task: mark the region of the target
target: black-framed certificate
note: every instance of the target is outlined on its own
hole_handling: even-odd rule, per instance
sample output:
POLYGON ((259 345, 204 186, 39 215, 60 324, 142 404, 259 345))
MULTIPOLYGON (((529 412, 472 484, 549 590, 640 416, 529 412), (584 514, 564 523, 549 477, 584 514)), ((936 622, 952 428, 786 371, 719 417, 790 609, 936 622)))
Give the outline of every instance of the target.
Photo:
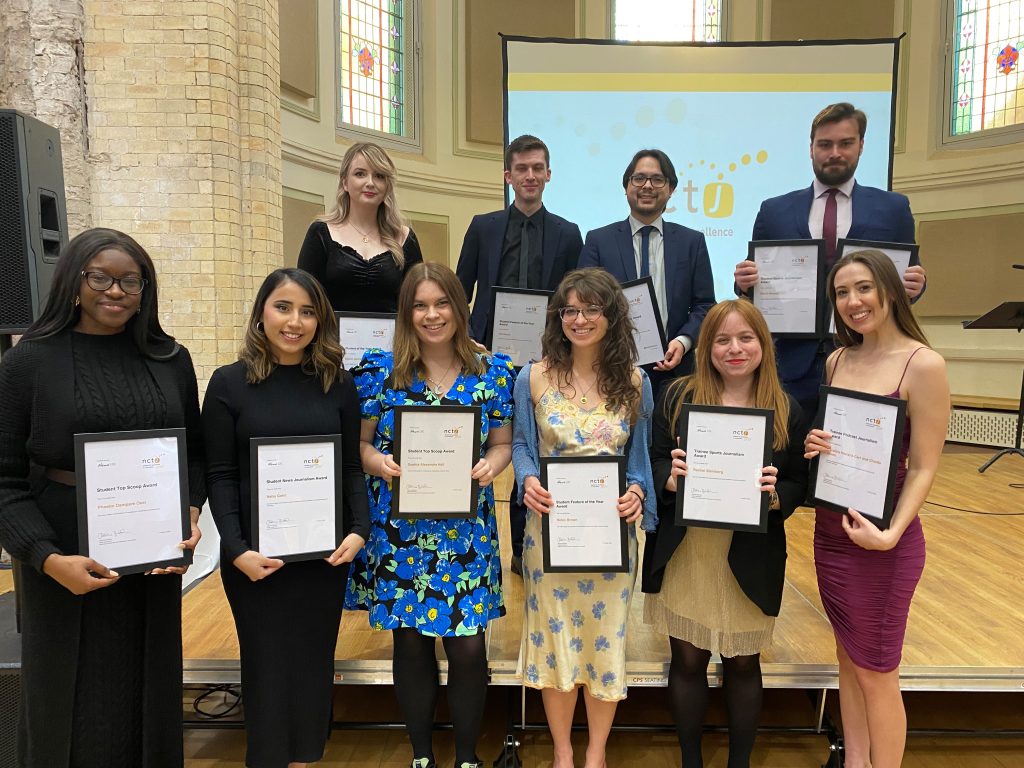
POLYGON ((622 456, 587 456, 583 457, 550 457, 541 459, 540 483, 553 497, 553 506, 548 514, 542 515, 544 570, 548 572, 627 572, 629 567, 628 530, 625 520, 618 515, 618 498, 626 492, 626 459, 622 456))
POLYGON ((547 307, 553 292, 549 291, 497 286, 492 286, 491 320, 488 338, 484 341, 488 349, 508 355, 517 369, 542 357, 542 338, 545 326, 547 307))
POLYGON ((679 432, 680 444, 686 452, 687 476, 678 478, 676 498, 676 524, 682 526, 710 527, 762 533, 766 531, 770 495, 762 491, 758 482, 764 468, 771 463, 775 411, 763 409, 686 404, 681 409, 679 432))
POLYGON ((906 400, 822 385, 819 396, 819 409, 813 426, 831 433, 831 453, 818 455, 810 463, 809 491, 808 500, 811 504, 842 513, 852 507, 883 529, 887 528, 892 517, 895 480, 906 421, 906 400))
POLYGON ((638 365, 647 365, 662 361, 665 357, 667 343, 664 328, 655 293, 652 279, 649 276, 622 284, 622 289, 628 304, 631 318, 634 324, 634 338, 638 352, 638 365))
POLYGON ((327 434, 314 436, 250 437, 250 465, 251 547, 265 556, 289 562, 323 558, 333 553, 341 542, 343 530, 342 452, 341 434, 327 434))
POLYGON ((334 312, 339 325, 339 340, 345 352, 342 365, 346 370, 350 370, 360 362, 364 353, 369 349, 378 348, 391 352, 393 341, 396 314, 392 313, 350 312, 334 312))
POLYGON ((479 482, 471 477, 472 469, 479 460, 480 450, 481 410, 478 406, 444 406, 399 406, 394 409, 394 458, 401 468, 401 474, 392 480, 392 516, 410 518, 446 518, 471 517, 476 516, 479 482))
POLYGON ((802 239, 796 240, 752 241, 748 243, 748 259, 754 262, 758 269, 758 282, 751 291, 751 298, 755 306, 762 312, 773 335, 794 338, 816 338, 822 330, 825 305, 824 283, 826 275, 824 241, 819 239, 802 239))
POLYGON ((192 563, 192 551, 177 546, 191 536, 188 489, 186 434, 184 427, 104 433, 78 433, 74 436, 76 467, 76 489, 80 552, 123 576, 169 566, 186 566, 192 563))

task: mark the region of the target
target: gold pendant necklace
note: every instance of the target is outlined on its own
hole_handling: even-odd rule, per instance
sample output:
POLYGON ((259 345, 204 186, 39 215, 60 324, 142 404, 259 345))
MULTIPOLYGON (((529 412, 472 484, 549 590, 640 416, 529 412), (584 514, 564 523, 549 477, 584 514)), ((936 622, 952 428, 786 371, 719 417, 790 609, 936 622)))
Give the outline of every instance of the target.
POLYGON ((370 236, 357 227, 352 222, 348 222, 351 227, 358 233, 362 236, 362 240, 364 244, 370 242, 370 236))
POLYGON ((584 405, 588 405, 588 400, 587 396, 591 391, 597 383, 597 376, 595 376, 594 380, 586 390, 580 395, 579 400, 580 404, 584 405))

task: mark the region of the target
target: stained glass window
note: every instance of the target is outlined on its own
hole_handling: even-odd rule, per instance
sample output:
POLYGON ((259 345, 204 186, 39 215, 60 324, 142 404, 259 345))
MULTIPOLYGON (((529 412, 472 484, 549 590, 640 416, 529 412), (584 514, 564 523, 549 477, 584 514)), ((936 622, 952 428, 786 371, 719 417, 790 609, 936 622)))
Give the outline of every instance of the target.
POLYGON ((645 41, 671 41, 716 42, 722 39, 722 13, 725 0, 615 0, 613 14, 614 38, 618 40, 645 41))
POLYGON ((410 104, 412 51, 410 8, 409 0, 339 0, 340 38, 339 119, 343 126, 369 130, 398 137, 409 137, 413 135, 410 104))
POLYGON ((950 135, 955 136, 1024 123, 1024 80, 1021 76, 1021 53, 1024 48, 1024 0, 956 0, 952 4, 952 40, 950 104, 950 135))

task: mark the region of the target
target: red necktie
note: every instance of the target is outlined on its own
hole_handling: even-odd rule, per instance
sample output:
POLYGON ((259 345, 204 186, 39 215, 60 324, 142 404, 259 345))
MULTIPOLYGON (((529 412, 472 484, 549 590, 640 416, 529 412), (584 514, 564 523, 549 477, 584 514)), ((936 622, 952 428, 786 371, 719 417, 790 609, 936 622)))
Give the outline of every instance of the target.
POLYGON ((826 263, 830 269, 836 259, 837 233, 837 206, 836 197, 838 189, 832 188, 826 191, 827 195, 823 220, 822 236, 825 242, 826 252, 826 263))

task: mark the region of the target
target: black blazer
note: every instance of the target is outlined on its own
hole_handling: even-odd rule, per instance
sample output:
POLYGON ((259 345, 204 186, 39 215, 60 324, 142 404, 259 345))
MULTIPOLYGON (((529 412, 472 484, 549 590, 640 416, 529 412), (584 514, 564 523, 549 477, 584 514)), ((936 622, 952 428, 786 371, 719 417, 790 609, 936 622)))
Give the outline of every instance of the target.
MULTIPOLYGON (((466 233, 457 266, 456 273, 472 306, 470 321, 470 334, 477 342, 486 343, 491 319, 491 290, 498 278, 505 235, 509 217, 509 208, 498 211, 474 216, 466 233)), ((577 225, 544 209, 544 223, 542 277, 541 289, 554 291, 566 273, 576 268, 579 255, 583 245, 581 234, 577 225)))
MULTIPOLYGON (((781 605, 787 553, 784 521, 806 497, 808 464, 803 457, 803 442, 808 429, 808 422, 796 401, 790 396, 790 415, 788 423, 788 445, 786 449, 774 452, 772 462, 779 470, 776 488, 780 501, 780 511, 769 511, 767 533, 734 532, 728 556, 729 565, 741 589, 766 615, 777 616, 781 605)), ((669 422, 666 410, 670 413, 675 408, 677 398, 667 399, 667 387, 659 398, 653 418, 651 456, 654 483, 657 494, 659 519, 657 531, 647 534, 642 570, 642 592, 660 593, 666 566, 686 533, 687 528, 675 525, 675 493, 666 491, 665 484, 671 473, 671 451, 675 446, 676 429, 669 422)))

